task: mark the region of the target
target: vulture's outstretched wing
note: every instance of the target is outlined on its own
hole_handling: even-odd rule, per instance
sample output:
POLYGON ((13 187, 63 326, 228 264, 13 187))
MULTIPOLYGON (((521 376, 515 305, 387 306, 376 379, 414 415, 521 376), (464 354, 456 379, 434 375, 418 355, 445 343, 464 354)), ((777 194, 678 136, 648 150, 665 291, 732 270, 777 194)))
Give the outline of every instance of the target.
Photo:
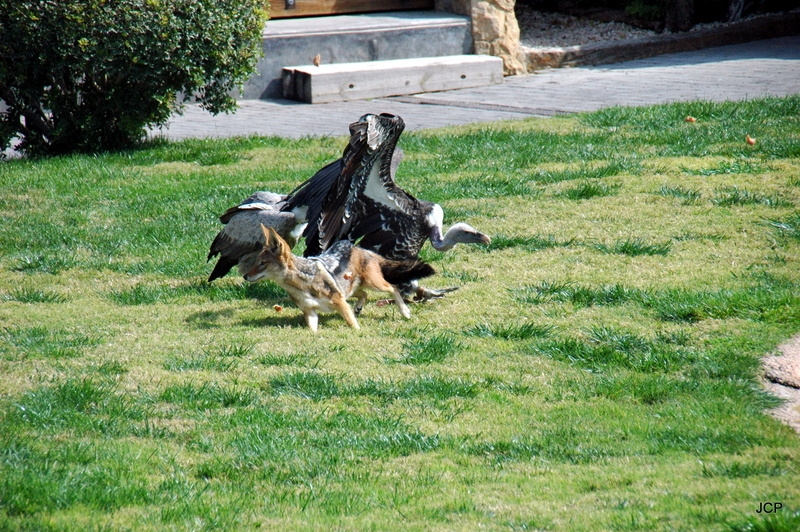
POLYGON ((416 200, 396 185, 393 178, 402 156, 402 151, 394 149, 405 124, 400 117, 385 115, 365 115, 350 126, 351 136, 342 158, 338 160, 338 174, 334 177, 336 162, 323 169, 289 196, 287 204, 292 209, 307 204, 306 257, 318 254, 340 239, 354 241, 373 232, 381 232, 394 241, 403 227, 390 227, 394 217, 410 214, 409 209, 416 200), (315 192, 300 191, 308 187, 315 192))
POLYGON ((257 191, 239 204, 226 210, 219 218, 223 224, 227 224, 234 215, 241 212, 249 210, 280 210, 287 196, 267 191, 257 191))
POLYGON ((235 266, 239 265, 239 271, 243 273, 251 268, 257 255, 263 248, 264 238, 260 228, 262 224, 275 229, 291 246, 297 241, 292 234, 297 224, 295 216, 290 212, 281 212, 284 196, 268 192, 257 192, 240 204, 227 210, 219 219, 226 226, 218 233, 211 245, 207 260, 219 255, 218 261, 209 277, 209 282, 224 276, 235 266))
POLYGON ((325 199, 317 222, 319 246, 323 250, 344 237, 348 232, 354 220, 354 214, 359 195, 366 185, 371 167, 379 155, 375 148, 379 147, 374 130, 370 131, 370 123, 359 121, 350 125, 351 138, 342 156, 341 171, 329 194, 325 199))

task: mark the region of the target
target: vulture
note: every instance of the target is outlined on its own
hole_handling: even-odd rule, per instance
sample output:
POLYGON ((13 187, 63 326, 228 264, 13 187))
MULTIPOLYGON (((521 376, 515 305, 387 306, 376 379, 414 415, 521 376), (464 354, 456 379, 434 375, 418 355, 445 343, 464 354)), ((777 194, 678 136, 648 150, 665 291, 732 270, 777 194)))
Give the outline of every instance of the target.
MULTIPOLYGON (((284 210, 298 212, 302 209, 307 225, 303 233, 306 240, 305 256, 317 255, 338 241, 346 239, 390 259, 400 260, 416 258, 427 239, 436 250, 447 251, 459 243, 472 243, 490 244, 490 238, 465 223, 457 223, 443 233, 443 210, 440 205, 414 197, 395 183, 392 168, 396 145, 405 125, 401 117, 389 114, 366 114, 350 126, 351 137, 340 160, 324 168, 289 194, 285 200, 284 210)), ((414 284, 400 288, 407 295, 411 294, 424 299, 441 296, 443 292, 421 288, 414 284)))
MULTIPOLYGON (((416 258, 427 239, 436 250, 446 251, 461 243, 490 244, 490 237, 465 223, 456 223, 445 232, 443 228, 443 210, 440 205, 414 197, 395 183, 396 170, 404 155, 396 145, 405 125, 401 117, 385 113, 380 115, 366 114, 350 126, 351 137, 342 157, 320 169, 317 173, 285 196, 267 192, 257 192, 241 204, 226 211, 220 218, 225 227, 215 238, 208 256, 209 260, 218 254, 220 258, 208 281, 224 275, 238 263, 240 272, 247 271, 257 253, 264 246, 260 223, 273 228, 293 246, 301 233, 306 242, 305 257, 319 255, 340 240, 347 240, 390 259, 399 260, 416 258)), ((416 282, 400 287, 405 296, 412 295, 419 299, 439 297, 452 288, 439 291, 420 288, 416 282)))

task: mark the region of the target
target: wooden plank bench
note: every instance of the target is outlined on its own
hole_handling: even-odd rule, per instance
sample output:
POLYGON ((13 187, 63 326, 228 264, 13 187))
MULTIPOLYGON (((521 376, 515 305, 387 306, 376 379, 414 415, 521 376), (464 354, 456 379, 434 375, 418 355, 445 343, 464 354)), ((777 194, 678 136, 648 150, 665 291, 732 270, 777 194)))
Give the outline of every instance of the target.
POLYGON ((283 97, 308 103, 323 103, 386 97, 440 91, 502 83, 503 77, 503 63, 499 57, 480 55, 457 55, 451 56, 391 60, 383 61, 295 66, 282 68, 283 97))

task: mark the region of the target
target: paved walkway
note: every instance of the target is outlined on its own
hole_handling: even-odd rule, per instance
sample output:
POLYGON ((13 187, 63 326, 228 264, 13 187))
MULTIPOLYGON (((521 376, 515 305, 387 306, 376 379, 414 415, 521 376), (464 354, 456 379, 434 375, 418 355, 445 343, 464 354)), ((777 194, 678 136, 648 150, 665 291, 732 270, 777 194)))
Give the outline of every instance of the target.
POLYGON ((636 106, 678 101, 699 100, 723 101, 800 94, 800 36, 781 38, 662 56, 604 66, 549 70, 526 76, 509 77, 500 85, 412 96, 314 105, 282 100, 242 100, 236 114, 214 116, 196 107, 189 107, 183 116, 177 116, 160 132, 170 139, 257 135, 272 135, 293 138, 308 136, 336 136, 348 134, 348 125, 364 114, 386 112, 402 116, 409 131, 454 125, 594 110, 617 105, 636 106))

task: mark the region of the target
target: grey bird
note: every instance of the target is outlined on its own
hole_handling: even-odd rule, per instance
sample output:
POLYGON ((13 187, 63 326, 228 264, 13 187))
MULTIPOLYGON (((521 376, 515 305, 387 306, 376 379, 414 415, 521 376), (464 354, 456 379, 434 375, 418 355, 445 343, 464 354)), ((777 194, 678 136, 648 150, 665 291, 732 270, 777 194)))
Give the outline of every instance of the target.
POLYGON ((225 226, 217 235, 211 245, 207 260, 219 255, 218 260, 208 279, 210 282, 227 274, 234 266, 238 266, 239 273, 243 274, 252 268, 258 255, 264 246, 264 238, 260 224, 273 228, 292 248, 305 227, 304 221, 299 222, 293 213, 282 211, 287 196, 265 191, 258 191, 238 205, 230 208, 219 219, 225 226))

